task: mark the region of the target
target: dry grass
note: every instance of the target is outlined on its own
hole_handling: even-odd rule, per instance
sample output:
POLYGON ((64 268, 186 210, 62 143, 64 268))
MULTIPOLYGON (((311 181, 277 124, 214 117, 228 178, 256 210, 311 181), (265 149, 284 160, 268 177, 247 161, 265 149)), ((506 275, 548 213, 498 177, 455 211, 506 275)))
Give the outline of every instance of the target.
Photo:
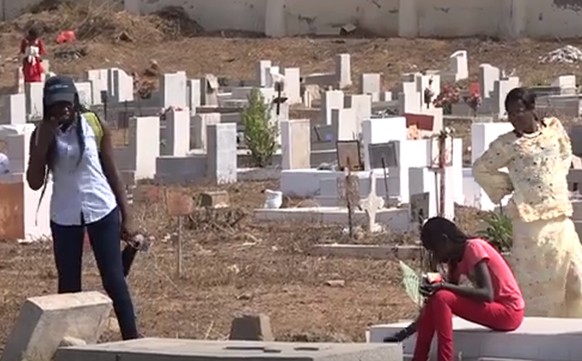
MULTIPOLYGON (((160 200, 161 188, 153 185, 140 186, 134 210, 141 231, 155 236, 157 240, 149 254, 139 254, 129 279, 139 314, 139 320, 144 333, 154 336, 204 338, 207 332, 213 340, 227 337, 231 320, 235 313, 248 310, 270 314, 276 338, 283 340, 304 340, 362 341, 367 324, 394 321, 414 314, 415 309, 405 296, 399 284, 399 273, 396 262, 314 257, 305 254, 311 245, 320 242, 327 230, 313 225, 286 223, 262 224, 254 222, 250 214, 231 227, 226 212, 237 215, 248 214, 263 202, 262 189, 275 186, 271 183, 241 183, 224 189, 229 191, 233 208, 213 218, 203 215, 193 216, 184 235, 184 273, 182 279, 176 279, 174 249, 171 242, 161 240, 168 234, 176 231, 175 223, 167 216, 160 200), (324 285, 326 280, 345 279, 345 287, 337 288, 324 285)), ((4 342, 23 300, 27 297, 55 292, 56 281, 50 245, 27 245, 2 244, 0 248, 1 293, 0 316, 5 321, 0 328, 0 345, 4 342)), ((86 271, 85 284, 87 289, 100 289, 98 276, 90 255, 86 255, 86 271)), ((187 189, 192 195, 217 187, 191 186, 187 189)), ((117 334, 109 334, 106 338, 117 338, 117 334)))

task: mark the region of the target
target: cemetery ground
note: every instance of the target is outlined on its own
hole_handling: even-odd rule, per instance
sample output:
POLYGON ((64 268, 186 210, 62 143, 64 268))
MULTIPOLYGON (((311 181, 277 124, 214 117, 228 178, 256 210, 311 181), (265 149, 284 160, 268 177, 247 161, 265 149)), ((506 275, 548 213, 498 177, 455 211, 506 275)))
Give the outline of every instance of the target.
MULTIPOLYGON (((175 221, 166 215, 160 186, 143 184, 138 187, 133 208, 138 230, 156 238, 148 253, 139 253, 128 279, 134 296, 140 324, 147 336, 179 337, 201 339, 222 339, 227 338, 233 315, 247 311, 261 312, 270 315, 275 337, 282 340, 364 341, 364 328, 370 324, 392 322, 415 315, 415 306, 409 301, 400 284, 398 264, 395 260, 374 260, 310 256, 309 251, 314 244, 347 241, 339 226, 321 226, 293 223, 259 223, 253 221, 252 211, 264 202, 263 188, 276 189, 275 182, 240 182, 227 187, 197 185, 182 188, 195 197, 203 191, 223 189, 229 191, 231 207, 211 215, 201 210, 184 222, 183 243, 183 276, 179 280, 175 274, 175 246, 167 235, 176 231, 175 221)), ((56 290, 56 277, 50 243, 21 245, 4 243, 0 245, 0 313, 0 345, 4 343, 22 304, 27 297, 49 294, 56 290)), ((89 249, 85 254, 84 285, 86 289, 102 289, 92 255, 89 249)), ((383 243, 414 242, 414 234, 403 237, 388 233, 355 241, 359 243, 383 243)), ((477 216, 472 209, 458 209, 459 222, 471 231, 475 229, 477 216)), ((118 332, 114 327, 105 338, 118 339, 118 332)), ((293 204, 302 202, 294 199, 293 204)))

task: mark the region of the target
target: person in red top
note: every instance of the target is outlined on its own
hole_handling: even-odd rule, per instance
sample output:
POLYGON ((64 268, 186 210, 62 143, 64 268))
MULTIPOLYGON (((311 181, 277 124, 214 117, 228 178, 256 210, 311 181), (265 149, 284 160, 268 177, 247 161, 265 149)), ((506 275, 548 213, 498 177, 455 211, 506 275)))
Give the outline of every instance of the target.
POLYGON ((44 71, 42 64, 42 57, 46 55, 46 51, 44 43, 40 36, 39 30, 33 26, 28 30, 27 35, 21 42, 20 53, 23 58, 23 70, 24 80, 26 83, 35 82, 41 82, 44 71))
POLYGON ((470 238, 452 222, 442 217, 433 217, 425 223, 421 231, 421 240, 424 248, 433 253, 433 258, 439 263, 448 264, 448 277, 443 281, 430 284, 423 282, 420 291, 426 298, 425 304, 417 320, 405 329, 392 336, 386 338, 384 342, 399 342, 417 332, 417 340, 412 361, 426 361, 429 355, 430 347, 434 335, 436 332, 438 343, 437 353, 439 361, 453 361, 453 334, 452 319, 454 315, 496 331, 508 332, 517 329, 523 321, 525 304, 521 291, 511 270, 504 257, 486 241, 479 238, 470 238), (461 276, 466 276, 474 286, 460 286, 459 281, 461 276))

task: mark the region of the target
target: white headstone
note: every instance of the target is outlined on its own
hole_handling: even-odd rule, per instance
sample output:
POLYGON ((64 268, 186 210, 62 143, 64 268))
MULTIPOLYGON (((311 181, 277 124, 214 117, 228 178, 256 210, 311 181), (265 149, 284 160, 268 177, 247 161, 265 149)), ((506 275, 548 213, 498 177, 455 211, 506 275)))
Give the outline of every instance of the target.
POLYGON ((343 89, 352 85, 351 74, 351 58, 350 54, 337 54, 336 57, 336 66, 335 73, 337 78, 339 89, 343 89))
POLYGON ((165 144, 162 149, 161 155, 184 156, 190 151, 190 115, 189 109, 185 109, 171 109, 166 113, 165 144))
POLYGON ((310 119, 301 119, 297 120, 289 120, 280 122, 281 132, 282 158, 282 169, 309 169, 311 165, 311 141, 310 136, 311 134, 310 119))
POLYGON ((234 183, 237 179, 237 131, 235 123, 225 123, 221 124, 216 124, 207 126, 207 163, 208 177, 218 184, 234 183))
POLYGON ((162 75, 160 81, 160 90, 162 97, 162 107, 165 109, 170 107, 181 108, 187 108, 187 76, 185 71, 179 71, 179 72, 162 75))
POLYGON ((344 109, 344 95, 343 91, 339 90, 331 90, 323 93, 321 100, 321 115, 323 119, 322 124, 331 125, 331 109, 344 109))
POLYGON ((494 83, 500 79, 500 69, 489 64, 481 64, 479 67, 479 76, 480 94, 483 99, 487 99, 492 97, 494 89, 494 83))

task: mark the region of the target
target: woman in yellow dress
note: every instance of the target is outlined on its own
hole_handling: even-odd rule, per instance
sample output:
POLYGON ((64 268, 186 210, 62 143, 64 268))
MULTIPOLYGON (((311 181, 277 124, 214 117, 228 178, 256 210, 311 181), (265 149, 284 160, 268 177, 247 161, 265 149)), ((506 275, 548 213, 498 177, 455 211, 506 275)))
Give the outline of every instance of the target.
POLYGON ((488 149, 473 165, 474 178, 495 204, 507 195, 514 193, 507 207, 507 213, 511 217, 513 226, 513 245, 511 250, 510 263, 523 293, 526 304, 526 316, 582 318, 582 246, 571 217, 573 212, 566 179, 571 163, 572 150, 570 140, 560 121, 556 118, 539 119, 535 113, 535 95, 525 88, 516 88, 509 92, 505 101, 505 108, 514 130, 499 137, 491 143, 488 149))

